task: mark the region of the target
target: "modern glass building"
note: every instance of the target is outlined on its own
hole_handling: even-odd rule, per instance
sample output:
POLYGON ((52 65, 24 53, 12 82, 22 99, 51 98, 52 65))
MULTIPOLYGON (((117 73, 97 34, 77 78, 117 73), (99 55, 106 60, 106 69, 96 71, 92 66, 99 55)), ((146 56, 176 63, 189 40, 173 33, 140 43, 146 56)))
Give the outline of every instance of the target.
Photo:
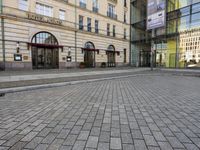
POLYGON ((200 67, 200 0, 166 0, 166 26, 152 30, 146 30, 147 12, 147 0, 132 0, 131 3, 131 62, 133 66, 148 67, 151 63, 151 51, 153 51, 152 57, 154 66, 160 67, 175 68, 195 68, 200 67))

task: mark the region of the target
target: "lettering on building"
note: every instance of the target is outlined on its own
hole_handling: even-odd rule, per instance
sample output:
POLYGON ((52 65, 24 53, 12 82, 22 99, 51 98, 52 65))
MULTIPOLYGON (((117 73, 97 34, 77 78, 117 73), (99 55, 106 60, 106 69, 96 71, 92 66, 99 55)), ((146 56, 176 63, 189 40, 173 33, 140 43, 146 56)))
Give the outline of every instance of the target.
POLYGON ((62 25, 62 21, 60 19, 52 18, 45 16, 40 15, 31 13, 27 13, 28 19, 37 21, 46 23, 58 25, 62 25))

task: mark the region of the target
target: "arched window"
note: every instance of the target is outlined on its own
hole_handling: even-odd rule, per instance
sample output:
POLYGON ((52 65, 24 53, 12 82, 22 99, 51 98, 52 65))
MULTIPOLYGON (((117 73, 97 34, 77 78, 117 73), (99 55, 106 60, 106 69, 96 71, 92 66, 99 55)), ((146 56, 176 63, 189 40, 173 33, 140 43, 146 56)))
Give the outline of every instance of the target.
POLYGON ((93 43, 91 42, 86 42, 85 44, 85 48, 88 49, 95 49, 95 47, 93 43))
POLYGON ((113 45, 109 45, 108 48, 108 50, 113 51, 115 51, 115 47, 113 45))
POLYGON ((50 34, 52 33, 44 32, 40 32, 36 34, 35 34, 32 39, 32 43, 39 44, 45 44, 54 45, 58 45, 58 42, 54 35, 50 34))

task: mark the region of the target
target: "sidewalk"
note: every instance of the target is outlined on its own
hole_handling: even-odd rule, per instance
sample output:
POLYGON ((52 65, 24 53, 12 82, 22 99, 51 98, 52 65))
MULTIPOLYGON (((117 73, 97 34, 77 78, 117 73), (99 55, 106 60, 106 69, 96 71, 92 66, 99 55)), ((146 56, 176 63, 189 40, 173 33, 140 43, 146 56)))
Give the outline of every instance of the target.
POLYGON ((16 89, 20 87, 24 89, 29 86, 31 90, 34 86, 34 89, 38 87, 38 88, 42 88, 60 86, 71 84, 80 83, 86 83, 88 82, 105 80, 117 78, 127 77, 136 75, 141 74, 159 74, 166 73, 174 75, 196 76, 200 77, 200 70, 180 69, 166 69, 154 68, 154 71, 150 71, 150 68, 140 68, 128 67, 125 67, 121 68, 105 68, 83 69, 79 69, 57 70, 44 70, 22 71, 14 71, 0 72, 0 91, 10 88, 14 88, 16 89))
POLYGON ((117 68, 111 69, 87 69, 57 70, 42 70, 41 72, 37 71, 23 72, 13 72, 15 71, 9 72, 3 72, 0 76, 0 89, 6 88, 17 87, 27 86, 38 85, 48 84, 66 82, 78 81, 96 79, 112 77, 128 75, 130 75, 134 74, 138 72, 147 71, 150 69, 148 68, 135 68, 125 67, 127 68, 123 68, 115 69, 117 68))

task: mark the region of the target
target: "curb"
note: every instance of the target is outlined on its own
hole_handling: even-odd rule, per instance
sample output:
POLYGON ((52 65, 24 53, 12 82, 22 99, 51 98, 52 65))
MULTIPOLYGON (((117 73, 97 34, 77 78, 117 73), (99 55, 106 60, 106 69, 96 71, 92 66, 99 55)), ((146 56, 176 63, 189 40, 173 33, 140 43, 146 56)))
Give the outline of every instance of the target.
POLYGON ((27 91, 42 89, 49 88, 60 87, 69 85, 73 85, 85 83, 90 83, 94 82, 110 80, 123 78, 134 77, 138 76, 139 75, 145 75, 143 74, 140 74, 136 75, 132 75, 122 76, 112 77, 104 78, 94 79, 86 80, 72 81, 68 82, 54 83, 48 84, 36 85, 30 86, 18 87, 10 88, 0 89, 0 97, 5 95, 5 94, 18 92, 27 91))

